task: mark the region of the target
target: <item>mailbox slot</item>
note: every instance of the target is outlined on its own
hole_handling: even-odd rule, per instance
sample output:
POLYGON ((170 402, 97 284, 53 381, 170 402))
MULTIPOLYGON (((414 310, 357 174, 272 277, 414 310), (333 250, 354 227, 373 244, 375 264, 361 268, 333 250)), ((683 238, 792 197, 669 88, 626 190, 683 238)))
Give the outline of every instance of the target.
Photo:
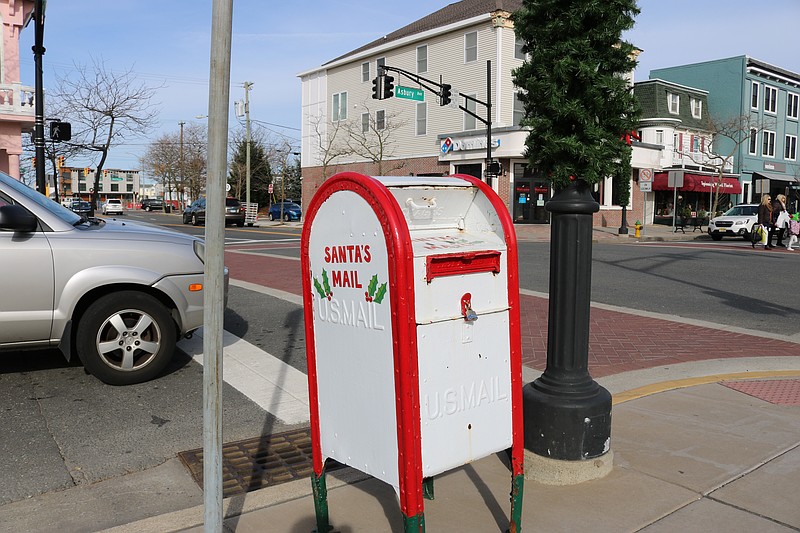
POLYGON ((462 274, 471 274, 483 272, 490 272, 496 274, 500 272, 500 251, 486 251, 484 252, 472 252, 434 255, 426 257, 426 280, 429 284, 436 277, 450 276, 462 274))

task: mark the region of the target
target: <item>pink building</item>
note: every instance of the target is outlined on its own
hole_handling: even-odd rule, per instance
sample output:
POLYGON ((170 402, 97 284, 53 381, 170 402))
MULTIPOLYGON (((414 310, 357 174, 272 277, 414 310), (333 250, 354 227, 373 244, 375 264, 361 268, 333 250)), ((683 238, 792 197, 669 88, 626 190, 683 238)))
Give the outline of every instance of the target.
MULTIPOLYGON (((34 88, 21 85, 19 38, 24 25, 34 8, 34 0, 0 0, 0 17, 2 21, 3 38, 0 47, 0 170, 18 179, 20 175, 20 157, 22 153, 22 133, 32 131, 34 126, 34 88)), ((31 24, 28 31, 33 31, 33 24, 31 24)))

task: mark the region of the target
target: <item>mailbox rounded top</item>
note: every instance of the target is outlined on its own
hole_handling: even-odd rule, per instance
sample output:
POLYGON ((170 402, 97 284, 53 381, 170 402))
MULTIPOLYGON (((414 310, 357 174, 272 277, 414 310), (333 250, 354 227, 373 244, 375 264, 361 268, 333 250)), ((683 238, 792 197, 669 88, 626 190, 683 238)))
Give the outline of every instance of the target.
POLYGON ((591 194, 591 189, 589 184, 583 180, 576 180, 566 188, 556 194, 551 200, 546 203, 545 207, 549 212, 556 213, 587 214, 592 214, 598 211, 600 207, 591 194))

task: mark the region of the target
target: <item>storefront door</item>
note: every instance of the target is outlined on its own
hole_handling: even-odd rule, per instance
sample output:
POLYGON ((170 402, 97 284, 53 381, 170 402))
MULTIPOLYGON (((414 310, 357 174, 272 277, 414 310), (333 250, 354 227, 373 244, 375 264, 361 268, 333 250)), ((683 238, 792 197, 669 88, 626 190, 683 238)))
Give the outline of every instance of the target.
POLYGON ((549 215, 544 206, 551 196, 551 184, 545 180, 536 177, 529 173, 526 165, 520 164, 514 164, 515 175, 513 197, 513 217, 514 223, 549 223, 549 215))

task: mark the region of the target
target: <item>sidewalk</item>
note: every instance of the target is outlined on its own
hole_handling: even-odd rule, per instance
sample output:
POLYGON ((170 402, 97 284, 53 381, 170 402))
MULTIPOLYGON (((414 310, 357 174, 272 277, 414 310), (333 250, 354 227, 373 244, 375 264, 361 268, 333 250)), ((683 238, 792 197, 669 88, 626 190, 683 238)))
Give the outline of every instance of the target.
MULTIPOLYGON (((696 385, 692 379, 668 385, 663 391, 617 403, 613 410, 612 443, 614 470, 605 478, 573 486, 558 487, 525 482, 521 531, 535 532, 706 531, 791 531, 800 528, 800 510, 796 498, 796 485, 800 475, 800 378, 740 381, 721 377, 718 382, 696 385)), ((505 531, 508 526, 510 473, 501 453, 444 474, 435 479, 435 500, 425 502, 426 531, 505 531)), ((225 531, 248 532, 310 532, 316 528, 310 480, 301 480, 227 499, 225 531)), ((350 469, 328 475, 328 499, 332 526, 339 532, 402 532, 402 518, 393 488, 350 469)), ((153 518, 109 530, 115 533, 181 531, 202 532, 203 506, 153 518)))

